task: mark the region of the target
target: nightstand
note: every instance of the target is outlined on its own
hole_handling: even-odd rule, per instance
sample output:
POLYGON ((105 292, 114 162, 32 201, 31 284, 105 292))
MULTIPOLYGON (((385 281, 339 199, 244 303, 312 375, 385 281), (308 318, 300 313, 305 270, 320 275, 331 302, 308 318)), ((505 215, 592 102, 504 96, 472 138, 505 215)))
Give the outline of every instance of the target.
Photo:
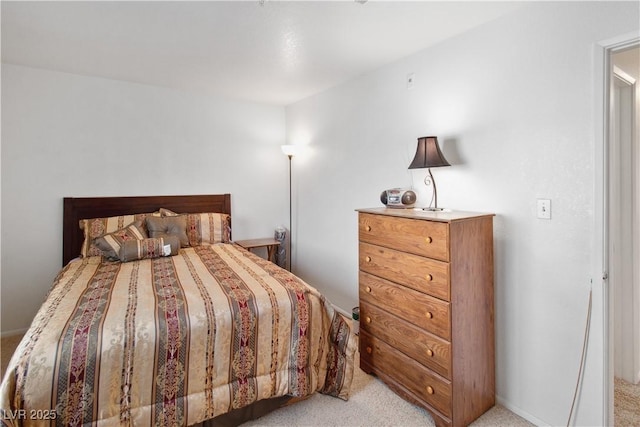
POLYGON ((272 262, 275 262, 275 257, 276 251, 280 245, 280 241, 272 238, 261 238, 257 239, 240 240, 234 242, 235 243, 250 251, 256 248, 261 248, 265 247, 267 250, 267 259, 272 262))

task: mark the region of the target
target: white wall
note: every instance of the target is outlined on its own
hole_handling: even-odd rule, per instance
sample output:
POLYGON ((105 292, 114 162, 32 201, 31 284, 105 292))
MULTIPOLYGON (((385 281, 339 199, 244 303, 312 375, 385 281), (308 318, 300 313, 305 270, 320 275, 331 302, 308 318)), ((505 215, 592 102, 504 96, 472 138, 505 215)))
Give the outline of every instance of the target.
MULTIPOLYGON (((594 102, 594 46, 598 41, 639 29, 638 3, 541 2, 352 81, 287 107, 287 142, 309 145, 308 155, 297 160, 294 172, 294 270, 345 309, 357 305, 357 208, 379 206, 379 193, 386 188, 416 185, 421 206, 429 202, 422 180, 426 171, 407 171, 419 136, 437 135, 451 167, 432 169, 438 184, 440 206, 463 210, 495 212, 495 301, 497 388, 498 401, 538 424, 566 425, 579 367, 588 298, 594 261, 594 215, 595 161, 594 102), (552 199, 552 220, 536 219, 537 198, 552 199), (415 73, 415 88, 406 90, 406 75, 415 73)), ((603 421, 603 322, 601 309, 595 308, 584 383, 577 407, 576 425, 600 425, 603 421)), ((602 307, 602 293, 596 293, 594 307, 602 307)))
POLYGON ((27 328, 45 296, 62 263, 62 197, 232 193, 233 239, 272 236, 275 225, 288 222, 287 159, 279 150, 285 139, 285 121, 284 108, 195 95, 162 88, 2 64, 2 284, 1 288, 2 334, 27 328))

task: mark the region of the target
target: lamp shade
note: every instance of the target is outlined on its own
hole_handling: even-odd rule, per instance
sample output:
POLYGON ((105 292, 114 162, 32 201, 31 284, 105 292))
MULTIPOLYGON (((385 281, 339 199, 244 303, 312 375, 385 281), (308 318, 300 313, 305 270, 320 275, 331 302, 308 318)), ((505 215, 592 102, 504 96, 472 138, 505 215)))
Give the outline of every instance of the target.
POLYGON ((418 138, 418 143, 415 157, 407 169, 416 169, 436 167, 446 166, 450 166, 450 165, 443 155, 438 144, 437 137, 433 136, 425 137, 418 138))
POLYGON ((282 151, 285 155, 290 156, 290 157, 295 155, 297 151, 297 147, 294 145, 282 145, 281 147, 282 151))

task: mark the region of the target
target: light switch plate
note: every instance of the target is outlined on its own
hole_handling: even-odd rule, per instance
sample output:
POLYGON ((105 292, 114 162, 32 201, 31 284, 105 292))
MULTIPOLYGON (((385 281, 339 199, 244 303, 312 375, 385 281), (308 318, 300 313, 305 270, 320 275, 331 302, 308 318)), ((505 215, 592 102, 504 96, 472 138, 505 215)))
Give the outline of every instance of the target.
POLYGON ((411 73, 407 75, 406 86, 407 84, 407 89, 411 89, 414 87, 415 79, 415 73, 411 73))
POLYGON ((538 199, 537 202, 537 218, 542 219, 551 219, 551 200, 547 199, 538 199))

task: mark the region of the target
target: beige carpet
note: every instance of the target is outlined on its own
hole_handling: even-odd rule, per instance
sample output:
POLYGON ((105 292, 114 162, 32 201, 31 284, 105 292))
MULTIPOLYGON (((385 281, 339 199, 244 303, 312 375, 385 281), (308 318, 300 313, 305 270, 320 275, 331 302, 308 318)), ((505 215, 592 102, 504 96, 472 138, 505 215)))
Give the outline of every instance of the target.
POLYGON ((640 427, 640 384, 633 385, 619 378, 615 378, 614 383, 614 392, 615 396, 614 403, 615 426, 636 427, 640 427))
MULTIPOLYGON (((319 394, 316 394, 302 402, 279 410, 244 425, 249 426, 325 426, 371 425, 418 426, 433 426, 434 424, 430 416, 426 411, 403 400, 388 389, 380 380, 357 369, 355 374, 350 400, 345 402, 339 399, 319 394)), ((615 407, 615 426, 640 426, 640 385, 632 385, 616 378, 615 385, 616 396, 615 407)), ((497 405, 471 424, 476 427, 507 427, 534 426, 532 424, 501 406, 497 405)), ((7 364, 22 336, 5 337, 0 340, 0 377, 4 375, 7 364)))
POLYGON ((22 335, 14 335, 16 336, 7 337, 0 339, 0 380, 4 375, 4 373, 12 355, 13 355, 15 349, 18 345, 21 339, 22 339, 22 335))
MULTIPOLYGON (((305 400, 292 406, 280 409, 256 420, 243 424, 243 426, 383 426, 423 427, 435 425, 430 415, 424 410, 407 402, 388 389, 380 380, 357 369, 355 375, 350 399, 346 401, 323 395, 317 393, 305 400)), ((532 424, 497 404, 496 406, 470 425, 485 427, 517 427, 534 426, 532 424)))

